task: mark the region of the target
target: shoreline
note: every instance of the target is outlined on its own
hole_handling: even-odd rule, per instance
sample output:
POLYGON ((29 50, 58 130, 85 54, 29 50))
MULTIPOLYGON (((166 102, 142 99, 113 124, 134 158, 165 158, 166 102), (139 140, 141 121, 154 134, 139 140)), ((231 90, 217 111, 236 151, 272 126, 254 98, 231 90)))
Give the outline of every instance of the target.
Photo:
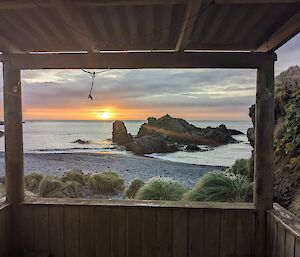
MULTIPOLYGON (((103 153, 24 153, 24 167, 25 173, 38 172, 48 175, 52 175, 61 176, 64 171, 75 169, 82 170, 85 174, 93 172, 114 171, 122 176, 127 184, 134 178, 140 178, 144 180, 148 180, 154 177, 166 177, 171 178, 189 187, 194 185, 199 178, 209 171, 218 170, 224 170, 228 167, 193 164, 163 160, 151 157, 138 156, 127 154, 103 153)), ((4 159, 4 152, 0 152, 0 176, 4 175, 5 160, 4 159)))

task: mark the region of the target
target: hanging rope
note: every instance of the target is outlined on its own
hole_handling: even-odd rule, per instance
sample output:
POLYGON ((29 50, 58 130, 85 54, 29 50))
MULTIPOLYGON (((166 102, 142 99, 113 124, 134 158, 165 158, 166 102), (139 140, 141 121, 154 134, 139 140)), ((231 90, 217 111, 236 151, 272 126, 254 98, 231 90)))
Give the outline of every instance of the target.
POLYGON ((94 85, 95 77, 96 79, 96 74, 99 74, 104 73, 110 71, 110 69, 105 70, 103 71, 97 72, 93 72, 86 70, 82 68, 81 70, 86 73, 88 73, 91 77, 91 87, 89 92, 88 99, 93 100, 92 93, 94 85))

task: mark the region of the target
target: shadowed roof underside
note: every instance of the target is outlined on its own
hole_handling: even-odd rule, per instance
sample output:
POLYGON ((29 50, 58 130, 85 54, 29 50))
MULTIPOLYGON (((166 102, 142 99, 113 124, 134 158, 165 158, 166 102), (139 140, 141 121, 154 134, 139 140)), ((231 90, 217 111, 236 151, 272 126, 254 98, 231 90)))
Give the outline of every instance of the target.
POLYGON ((13 53, 28 52, 68 52, 87 51, 91 52, 106 51, 139 51, 162 50, 178 51, 191 50, 211 50, 222 51, 227 50, 244 51, 270 51, 276 49, 300 31, 300 1, 292 0, 176 0, 18 0, 11 0, 7 1, 0 1, 0 51, 13 53))

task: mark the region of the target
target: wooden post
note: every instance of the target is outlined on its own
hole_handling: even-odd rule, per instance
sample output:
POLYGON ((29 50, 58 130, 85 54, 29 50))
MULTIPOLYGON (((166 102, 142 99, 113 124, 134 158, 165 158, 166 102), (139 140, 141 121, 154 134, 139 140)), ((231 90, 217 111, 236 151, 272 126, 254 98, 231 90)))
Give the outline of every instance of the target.
POLYGON ((22 117, 21 83, 21 79, 20 70, 13 67, 8 60, 3 63, 4 109, 5 133, 5 161, 6 183, 6 194, 7 202, 11 204, 10 215, 10 240, 12 245, 11 250, 11 257, 20 256, 19 233, 19 203, 24 200, 24 182, 23 159, 23 140, 22 117))
POLYGON ((274 145, 273 141, 274 133, 274 62, 267 62, 258 68, 257 77, 257 92, 256 99, 255 122, 255 143, 254 166, 255 173, 254 176, 255 180, 254 195, 254 205, 258 212, 256 231, 256 256, 261 257, 266 256, 267 232, 267 218, 266 211, 273 208, 273 151, 274 145))

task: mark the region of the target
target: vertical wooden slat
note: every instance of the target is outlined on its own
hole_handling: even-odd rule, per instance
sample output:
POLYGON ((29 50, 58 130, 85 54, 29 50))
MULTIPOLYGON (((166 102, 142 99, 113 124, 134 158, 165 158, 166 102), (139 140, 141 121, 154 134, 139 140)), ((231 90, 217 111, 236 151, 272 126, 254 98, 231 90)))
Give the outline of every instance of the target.
POLYGON ((95 207, 95 253, 96 257, 110 257, 110 232, 111 234, 110 227, 110 209, 105 207, 95 207))
POLYGON ((258 233, 255 233, 255 213, 250 213, 241 211, 236 214, 238 214, 237 221, 237 241, 236 245, 237 249, 236 254, 237 257, 252 257, 254 254, 255 244, 254 246, 255 236, 258 233))
POLYGON ((285 257, 294 257, 295 249, 295 239, 294 234, 293 236, 290 232, 286 231, 285 242, 285 257))
POLYGON ((111 257, 124 257, 126 253, 126 242, 125 238, 126 234, 125 228, 126 230, 126 217, 125 208, 120 208, 116 207, 111 209, 111 257))
POLYGON ((68 257, 78 257, 79 255, 79 207, 72 206, 65 207, 65 219, 64 217, 65 223, 65 234, 64 232, 65 240, 65 256, 68 257))
POLYGON ((229 212, 225 212, 221 213, 221 229, 220 256, 223 257, 235 257, 236 247, 236 219, 237 217, 236 212, 232 211, 232 212, 227 211, 229 212))
POLYGON ((131 257, 140 257, 141 255, 141 213, 139 208, 128 208, 126 211, 126 256, 131 257))
POLYGON ((160 257, 172 257, 172 236, 173 238, 172 229, 172 211, 170 210, 162 209, 158 209, 157 213, 158 231, 158 252, 157 256, 160 257))
POLYGON ((192 209, 190 210, 189 211, 189 224, 188 228, 189 232, 188 237, 189 241, 188 244, 188 252, 190 257, 199 257, 203 256, 204 250, 204 235, 205 237, 204 233, 204 212, 201 210, 192 209))
POLYGON ((267 237, 266 229, 267 225, 266 220, 266 211, 273 208, 273 161, 274 141, 273 143, 274 127, 274 67, 274 61, 269 61, 259 66, 257 73, 257 90, 256 99, 255 122, 255 138, 254 161, 254 178, 255 183, 254 190, 254 204, 257 211, 256 227, 257 231, 256 234, 255 250, 256 257, 261 257, 266 255, 267 243, 266 241, 267 237))
POLYGON ((48 252, 49 248, 48 239, 48 230, 49 226, 48 219, 48 207, 45 207, 39 206, 34 208, 34 225, 35 245, 35 250, 39 252, 48 252))
POLYGON ((185 209, 177 209, 173 210, 173 256, 176 257, 187 257, 188 255, 188 211, 185 209))
POLYGON ((300 257, 300 238, 297 238, 295 246, 295 257, 300 257))
POLYGON ((64 208, 62 207, 56 207, 52 206, 54 207, 49 207, 49 249, 51 254, 56 257, 64 257, 64 208))
POLYGON ((20 223, 21 227, 20 229, 21 245, 23 250, 26 251, 33 251, 34 249, 34 241, 35 243, 34 236, 34 216, 33 207, 31 206, 24 206, 20 207, 20 223))
POLYGON ((269 253, 269 257, 271 257, 276 256, 277 242, 277 225, 276 221, 275 221, 273 216, 270 215, 269 217, 270 222, 269 224, 270 228, 270 232, 269 253))
POLYGON ((284 257, 285 251, 285 232, 286 232, 284 227, 280 224, 278 224, 277 229, 277 251, 276 249, 277 254, 276 257, 284 257))
POLYGON ((216 211, 206 211, 205 213, 204 236, 204 256, 218 257, 219 256, 220 246, 220 212, 216 211))
POLYGON ((155 209, 150 207, 151 208, 143 208, 142 211, 142 253, 141 257, 150 257, 157 256, 157 222, 156 211, 155 209))
POLYGON ((94 207, 90 207, 82 206, 84 207, 80 207, 80 257, 94 257, 95 255, 95 216, 94 207))
POLYGON ((8 243, 6 231, 6 210, 4 209, 2 210, 0 210, 0 256, 2 256, 6 257, 7 255, 7 245, 8 243))

